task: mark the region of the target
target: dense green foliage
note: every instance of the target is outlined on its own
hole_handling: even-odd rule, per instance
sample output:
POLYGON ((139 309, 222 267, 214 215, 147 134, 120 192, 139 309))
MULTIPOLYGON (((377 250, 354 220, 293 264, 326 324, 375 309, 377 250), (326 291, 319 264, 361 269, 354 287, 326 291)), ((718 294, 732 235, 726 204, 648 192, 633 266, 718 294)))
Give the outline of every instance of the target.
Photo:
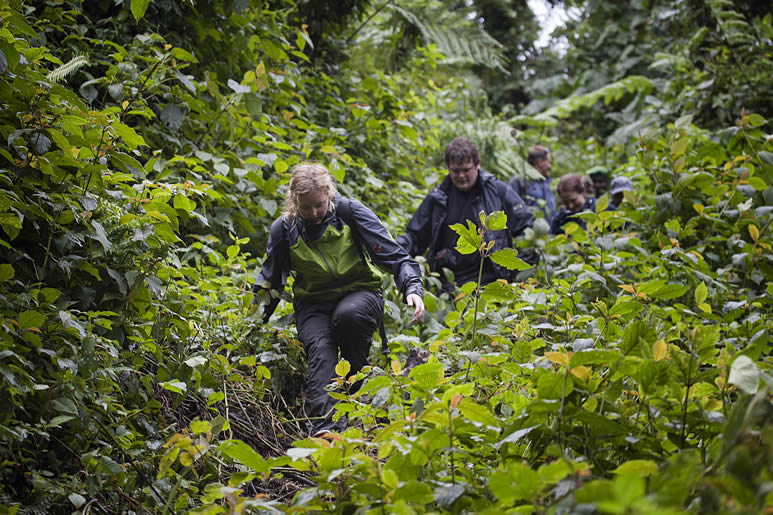
MULTIPOLYGON (((773 297, 773 143, 770 136, 771 17, 727 2, 707 2, 693 22, 676 1, 648 2, 631 10, 591 1, 574 28, 565 59, 549 58, 542 69, 565 62, 553 80, 496 82, 499 67, 522 70, 493 39, 511 33, 500 23, 475 23, 470 13, 519 13, 520 3, 480 2, 444 12, 442 3, 300 2, 87 2, 51 0, 0 5, 0 376, 0 455, 2 512, 167 512, 216 513, 236 511, 575 513, 759 512, 773 504, 773 418, 770 338, 773 297), (272 220, 279 214, 290 167, 304 159, 320 160, 337 176, 344 194, 361 197, 397 235, 423 195, 442 175, 440 152, 447 138, 460 132, 477 138, 486 168, 503 176, 531 173, 521 159, 528 144, 551 144, 559 173, 603 162, 634 179, 637 188, 621 209, 584 214, 588 230, 570 224, 567 235, 548 237, 537 225, 520 244, 538 247, 542 263, 516 284, 465 285, 455 300, 426 293, 427 320, 414 326, 391 283, 386 289, 391 355, 350 379, 346 362, 339 363, 339 393, 361 377, 365 384, 356 394, 336 393, 350 426, 344 434, 306 439, 301 391, 303 358, 287 302, 265 326, 249 292, 272 220), (495 107, 513 90, 531 101, 525 111, 491 114, 479 77, 489 80, 495 107), (408 371, 404 360, 412 347, 427 350, 430 360, 408 371)), ((522 265, 510 252, 488 255, 477 231, 459 226, 460 248, 514 269, 522 265)), ((486 229, 500 229, 502 214, 487 213, 486 229)))

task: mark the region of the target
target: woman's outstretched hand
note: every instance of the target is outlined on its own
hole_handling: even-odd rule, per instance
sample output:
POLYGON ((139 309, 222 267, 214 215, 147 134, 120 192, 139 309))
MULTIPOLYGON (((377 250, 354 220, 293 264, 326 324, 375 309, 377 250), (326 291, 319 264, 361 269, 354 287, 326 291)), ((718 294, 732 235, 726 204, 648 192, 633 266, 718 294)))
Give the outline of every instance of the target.
POLYGON ((425 310, 423 300, 419 295, 415 294, 409 294, 406 298, 406 305, 414 307, 414 316, 411 322, 415 322, 422 319, 425 310))

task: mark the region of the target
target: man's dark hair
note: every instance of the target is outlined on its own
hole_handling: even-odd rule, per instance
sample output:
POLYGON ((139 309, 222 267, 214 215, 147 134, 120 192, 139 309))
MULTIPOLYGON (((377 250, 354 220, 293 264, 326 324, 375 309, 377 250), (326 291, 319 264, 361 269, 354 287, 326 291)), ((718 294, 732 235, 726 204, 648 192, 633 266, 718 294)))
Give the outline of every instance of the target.
POLYGON ((586 177, 579 174, 572 173, 564 175, 560 179, 557 187, 557 191, 560 195, 564 192, 574 192, 582 194, 588 193, 587 192, 585 181, 586 177))
POLYGON ((550 151, 545 147, 541 145, 537 145, 530 148, 528 152, 527 160, 530 165, 534 166, 537 162, 539 160, 546 157, 550 151))
POLYGON ((474 142, 466 138, 456 137, 447 146, 445 152, 445 162, 447 167, 453 163, 464 163, 471 160, 474 165, 480 164, 480 159, 479 152, 474 142))

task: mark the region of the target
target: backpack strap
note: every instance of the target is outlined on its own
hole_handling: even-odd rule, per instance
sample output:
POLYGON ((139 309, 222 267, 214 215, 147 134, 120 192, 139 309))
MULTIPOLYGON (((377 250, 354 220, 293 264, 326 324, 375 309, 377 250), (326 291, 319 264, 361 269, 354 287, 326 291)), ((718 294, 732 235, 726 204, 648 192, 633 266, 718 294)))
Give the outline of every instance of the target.
MULTIPOLYGON (((358 227, 352 212, 351 201, 348 197, 339 196, 335 206, 337 215, 351 228, 354 242, 359 255, 364 266, 368 266, 364 253, 361 237, 358 227)), ((378 327, 379 335, 381 339, 381 353, 386 356, 390 353, 382 314, 378 327)))
POLYGON ((363 264, 363 265, 368 266, 362 246, 361 237, 352 212, 351 203, 350 199, 341 196, 336 203, 336 213, 351 229, 353 236, 354 243, 363 264))

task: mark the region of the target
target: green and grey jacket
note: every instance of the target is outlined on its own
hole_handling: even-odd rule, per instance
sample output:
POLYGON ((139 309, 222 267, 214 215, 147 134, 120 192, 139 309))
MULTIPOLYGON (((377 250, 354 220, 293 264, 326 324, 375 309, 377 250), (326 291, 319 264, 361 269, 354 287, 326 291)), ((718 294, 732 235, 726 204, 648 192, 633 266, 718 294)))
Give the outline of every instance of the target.
MULTIPOLYGON (((256 292, 261 288, 281 292, 290 274, 294 275, 293 294, 296 301, 321 302, 336 300, 353 291, 365 289, 375 291, 381 288, 383 276, 381 269, 391 272, 398 288, 405 298, 410 294, 423 295, 420 267, 391 237, 376 215, 359 201, 336 195, 332 208, 320 226, 313 226, 298 218, 291 219, 283 215, 274 222, 270 233, 263 267, 252 290, 256 292)), ((264 320, 268 320, 278 303, 278 298, 274 298, 264 312, 264 320)))

